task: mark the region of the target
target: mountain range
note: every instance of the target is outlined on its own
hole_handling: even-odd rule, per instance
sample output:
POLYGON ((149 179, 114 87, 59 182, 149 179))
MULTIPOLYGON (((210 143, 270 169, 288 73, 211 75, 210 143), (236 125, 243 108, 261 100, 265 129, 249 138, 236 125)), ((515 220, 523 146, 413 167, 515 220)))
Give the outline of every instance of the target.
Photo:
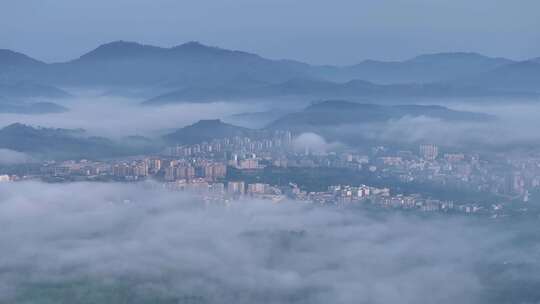
MULTIPOLYGON (((101 137, 89 136, 83 129, 65 129, 34 127, 18 123, 12 124, 0 129, 0 148, 22 152, 49 159, 69 159, 111 157, 156 152, 166 145, 203 143, 215 139, 247 136, 251 137, 264 135, 274 130, 290 130, 296 133, 315 132, 323 135, 341 126, 354 127, 366 126, 371 123, 381 123, 406 117, 427 117, 439 119, 445 121, 457 121, 489 122, 497 118, 483 113, 456 111, 441 106, 421 105, 410 105, 388 106, 372 104, 363 104, 341 100, 329 100, 312 104, 297 112, 285 114, 262 128, 255 129, 238 126, 224 122, 218 119, 208 120, 202 120, 169 133, 160 138, 147 138, 139 136, 131 136, 116 140, 101 137)), ((348 138, 341 138, 338 133, 334 138, 346 142, 348 138)), ((243 118, 249 118, 250 113, 245 113, 243 118)), ((263 114, 257 112, 250 115, 258 116, 263 114)))
MULTIPOLYGON (((262 132, 277 130, 290 130, 296 133, 309 132, 324 133, 324 129, 342 126, 360 126, 372 123, 382 123, 406 117, 424 117, 453 122, 474 122, 478 123, 494 121, 496 117, 481 113, 453 110, 442 106, 430 105, 409 105, 387 106, 372 104, 364 104, 342 100, 328 100, 312 104, 300 111, 283 115, 259 130, 236 126, 219 120, 202 120, 196 123, 177 130, 164 136, 165 141, 174 144, 193 144, 216 139, 240 136, 252 136, 262 132)), ((250 114, 244 113, 244 119, 249 118, 250 114)), ((251 113, 256 117, 262 113, 251 113)))
POLYGON ((228 138, 238 136, 242 137, 254 135, 257 131, 250 129, 236 126, 231 124, 225 123, 218 119, 213 120, 201 120, 191 125, 184 127, 164 136, 165 141, 174 144, 193 144, 210 141, 214 139, 228 138))
MULTIPOLYGON (((244 52, 227 50, 203 45, 196 42, 190 42, 170 48, 164 48, 131 42, 117 41, 102 45, 76 59, 66 62, 43 65, 37 61, 32 64, 25 64, 8 70, 4 77, 18 78, 56 85, 85 86, 176 86, 193 85, 203 83, 214 85, 228 82, 232 79, 246 79, 246 81, 262 81, 267 82, 285 80, 294 75, 300 76, 303 64, 284 61, 276 61, 263 58, 257 55, 244 52), (27 70, 33 70, 33 75, 28 75, 27 70)), ((10 57, 17 57, 11 53, 10 57)))
POLYGON ((355 65, 343 67, 327 67, 323 74, 326 73, 336 80, 346 81, 349 79, 362 79, 381 84, 410 83, 425 83, 447 81, 491 71, 502 66, 514 63, 511 59, 487 57, 477 53, 457 52, 452 53, 442 53, 421 55, 404 61, 387 61, 367 60, 355 65))
MULTIPOLYGON (((157 104, 177 101, 181 99, 210 100, 242 97, 249 98, 282 96, 286 94, 325 98, 340 98, 354 96, 375 96, 392 97, 401 95, 438 97, 447 94, 454 96, 492 96, 502 94, 515 94, 520 95, 540 92, 540 64, 538 59, 519 61, 502 58, 495 58, 473 53, 443 53, 422 55, 408 60, 391 62, 368 60, 352 66, 318 66, 291 60, 272 60, 250 53, 207 46, 197 42, 190 42, 169 48, 158 47, 131 42, 117 41, 102 45, 78 58, 65 62, 48 64, 10 50, 0 50, 0 82, 29 83, 60 87, 145 87, 163 93, 146 104, 157 104)), ((4 95, 5 88, 0 88, 0 96, 4 95)))
POLYGON ((462 85, 451 83, 433 83, 387 84, 381 85, 362 80, 351 80, 343 83, 307 78, 295 78, 281 83, 250 87, 246 86, 240 87, 222 86, 210 88, 198 87, 183 88, 157 96, 143 102, 142 105, 160 105, 173 103, 192 102, 200 103, 202 102, 256 100, 272 99, 276 101, 289 97, 301 98, 306 100, 339 98, 344 99, 362 99, 371 98, 395 100, 417 98, 441 98, 464 97, 493 97, 500 96, 527 97, 537 97, 537 93, 524 90, 511 91, 492 89, 477 85, 462 85))
POLYGON ((510 92, 523 90, 540 91, 540 58, 531 59, 531 60, 516 62, 500 66, 490 71, 484 72, 478 75, 464 77, 460 80, 461 82, 480 87, 495 87, 510 92))
POLYGON ((35 127, 19 123, 14 123, 0 129, 0 148, 12 150, 29 154, 37 158, 50 159, 106 158, 148 152, 150 147, 156 149, 155 143, 148 143, 146 139, 140 137, 134 136, 124 138, 119 141, 114 141, 104 137, 89 136, 83 129, 69 129, 55 128, 35 127))
POLYGON ((396 105, 390 106, 374 104, 365 104, 352 102, 341 100, 329 100, 312 104, 301 111, 288 114, 276 120, 268 125, 267 128, 272 129, 291 130, 299 132, 312 132, 327 127, 334 127, 342 125, 347 125, 351 126, 372 123, 378 123, 401 119, 404 117, 425 117, 448 121, 462 122, 466 121, 479 122, 495 121, 496 117, 487 114, 472 112, 452 110, 443 106, 431 105, 396 105))

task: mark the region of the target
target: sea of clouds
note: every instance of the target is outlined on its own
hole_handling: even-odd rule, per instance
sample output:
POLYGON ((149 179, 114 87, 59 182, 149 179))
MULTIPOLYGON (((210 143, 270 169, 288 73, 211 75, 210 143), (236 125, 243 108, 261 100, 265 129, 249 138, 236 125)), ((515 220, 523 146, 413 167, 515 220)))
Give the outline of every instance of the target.
POLYGON ((444 216, 427 217, 397 213, 371 213, 361 208, 324 207, 293 201, 277 204, 266 201, 247 200, 221 205, 206 205, 187 193, 166 191, 153 182, 136 184, 96 183, 49 184, 36 182, 0 183, 0 243, 3 249, 0 255, 0 303, 153 303, 538 303, 540 281, 540 242, 534 233, 538 223, 509 226, 475 218, 444 216))
MULTIPOLYGON (((141 135, 155 138, 173 130, 192 124, 201 119, 222 119, 236 123, 232 115, 237 114, 262 111, 272 109, 279 104, 281 111, 297 112, 306 101, 290 100, 286 102, 268 101, 251 101, 199 103, 181 103, 158 106, 141 106, 143 98, 125 97, 106 95, 99 91, 83 91, 71 90, 76 97, 54 101, 68 108, 69 112, 37 115, 31 115, 7 113, 0 113, 0 128, 16 122, 37 126, 60 128, 81 128, 87 130, 89 134, 114 138, 132 135, 141 135)), ((419 116, 408 116, 384 122, 334 126, 324 130, 325 140, 329 142, 350 140, 375 140, 389 143, 404 144, 417 144, 423 142, 430 142, 446 146, 467 147, 474 145, 490 148, 509 146, 531 145, 540 140, 540 133, 536 132, 539 126, 540 104, 537 100, 510 100, 499 101, 465 99, 440 101, 442 100, 423 101, 422 104, 438 104, 455 110, 470 111, 490 114, 498 119, 491 121, 447 121, 431 117, 419 116)), ((249 124, 245 127, 262 128, 264 124, 249 124)), ((313 142, 319 140, 314 138, 303 138, 308 141, 313 142)))
POLYGON ((183 103, 158 106, 141 106, 142 99, 100 95, 96 93, 86 93, 73 98, 54 101, 66 107, 70 111, 59 113, 33 115, 6 113, 0 113, 0 128, 13 123, 21 123, 36 126, 58 128, 77 129, 81 128, 86 130, 89 134, 114 138, 133 135, 139 135, 154 137, 194 123, 202 119, 212 119, 223 118, 233 114, 252 111, 259 109, 260 105, 241 103, 215 102, 211 103, 183 103))

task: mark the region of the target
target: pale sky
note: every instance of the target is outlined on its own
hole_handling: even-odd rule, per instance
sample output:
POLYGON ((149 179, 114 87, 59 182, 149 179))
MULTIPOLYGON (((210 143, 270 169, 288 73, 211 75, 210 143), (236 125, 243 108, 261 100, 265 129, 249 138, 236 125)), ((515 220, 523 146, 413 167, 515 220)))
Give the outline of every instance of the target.
POLYGON ((211 45, 253 52, 269 58, 289 58, 317 64, 353 64, 365 59, 399 60, 409 58, 419 54, 448 51, 472 51, 488 55, 522 59, 540 56, 540 0, 297 0, 0 0, 0 48, 9 48, 48 62, 73 59, 103 43, 118 40, 127 40, 167 47, 194 40, 211 45))

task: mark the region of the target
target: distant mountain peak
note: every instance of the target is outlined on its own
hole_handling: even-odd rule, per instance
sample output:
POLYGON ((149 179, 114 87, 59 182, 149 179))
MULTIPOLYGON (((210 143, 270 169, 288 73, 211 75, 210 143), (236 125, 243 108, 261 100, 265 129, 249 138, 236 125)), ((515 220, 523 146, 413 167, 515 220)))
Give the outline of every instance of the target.
POLYGON ((198 41, 188 41, 188 42, 181 44, 175 47, 192 48, 212 48, 212 47, 205 45, 198 41))
POLYGON ((138 55, 150 54, 163 49, 159 47, 148 45, 141 44, 136 42, 119 40, 100 45, 95 49, 87 53, 80 57, 80 59, 110 59, 133 56, 138 55))
POLYGON ((206 50, 215 51, 229 51, 215 46, 210 46, 202 43, 198 41, 188 41, 188 42, 178 45, 170 49, 175 50, 183 50, 202 51, 206 50))
POLYGON ((80 132, 85 130, 79 129, 71 129, 51 128, 39 126, 34 126, 18 122, 16 122, 9 125, 8 125, 1 129, 3 131, 41 131, 39 130, 48 131, 75 131, 80 132))
POLYGON ((34 128, 28 125, 22 123, 16 122, 17 123, 13 123, 4 127, 2 130, 11 130, 28 129, 34 129, 34 128))
POLYGON ((328 100, 313 104, 299 112, 288 114, 269 124, 267 127, 271 129, 287 129, 299 132, 314 132, 323 127, 333 127, 341 125, 361 125, 367 123, 380 123, 400 119, 404 117, 428 117, 448 121, 471 121, 478 122, 491 121, 496 118, 487 114, 472 112, 456 111, 437 105, 433 106, 417 105, 400 105, 396 106, 365 103, 357 103, 344 100, 328 100))
POLYGON ((4 134, 18 134, 22 136, 30 134, 35 134, 40 132, 44 130, 46 131, 51 130, 55 130, 53 129, 49 129, 41 127, 36 127, 29 125, 17 122, 4 127, 4 128, 0 129, 0 132, 4 134))
POLYGON ((234 54, 255 55, 246 52, 226 49, 214 46, 207 45, 197 41, 191 41, 178 45, 168 50, 175 51, 180 51, 190 53, 215 54, 234 54))
POLYGON ((326 107, 334 108, 341 107, 339 108, 354 107, 359 106, 359 104, 357 103, 345 100, 325 100, 321 101, 318 101, 311 103, 312 104, 305 109, 324 108, 328 108, 326 107))
POLYGON ((375 64, 391 62, 392 61, 385 61, 370 59, 366 59, 364 60, 363 61, 359 63, 362 64, 375 64))
POLYGON ((414 58, 425 57, 447 57, 451 56, 456 57, 487 57, 476 52, 456 51, 454 52, 444 52, 428 53, 419 55, 414 58))
POLYGON ((29 135, 52 136, 72 137, 85 135, 86 131, 82 128, 72 129, 56 128, 52 127, 34 126, 16 122, 4 127, 5 128, 0 129, 0 134, 6 134, 17 135, 23 137, 29 135))
POLYGON ((225 124, 224 122, 223 122, 219 119, 207 119, 203 120, 200 120, 191 126, 213 126, 225 124))
POLYGON ((98 48, 105 48, 124 47, 142 47, 143 45, 137 42, 122 40, 116 40, 118 41, 114 41, 100 45, 98 48))
POLYGON ((13 66, 22 64, 25 65, 45 65, 45 63, 38 60, 32 58, 24 54, 10 50, 6 49, 0 49, 0 66, 13 66))
POLYGON ((230 55, 232 54, 253 55, 251 54, 238 51, 229 50, 203 44, 197 41, 192 41, 169 48, 166 48, 142 44, 135 42, 119 40, 104 44, 84 55, 79 58, 79 60, 99 60, 112 60, 130 58, 142 58, 146 57, 154 59, 177 58, 176 56, 190 56, 205 55, 209 56, 220 55, 230 55))
POLYGON ((346 85, 363 86, 372 86, 375 84, 372 82, 360 79, 353 79, 345 83, 346 85))
MULTIPOLYGON (((96 52, 103 52, 107 51, 116 50, 124 51, 132 49, 141 49, 146 47, 150 47, 139 43, 130 41, 119 40, 103 44, 99 46, 91 52, 89 53, 96 52)), ((152 48, 154 48, 153 45, 152 48)))
POLYGON ((463 61, 468 60, 472 61, 487 60, 496 60, 503 61, 509 63, 512 61, 508 59, 502 58, 489 57, 475 52, 442 52, 438 53, 434 53, 419 55, 407 61, 410 62, 435 62, 443 60, 458 60, 463 61))
POLYGON ((0 57, 15 57, 30 58, 28 56, 18 52, 7 49, 0 49, 0 57))
POLYGON ((218 119, 208 119, 206 120, 200 120, 193 124, 177 130, 175 132, 165 135, 165 139, 171 142, 182 143, 200 143, 204 141, 210 141, 214 139, 238 136, 243 136, 251 133, 253 130, 225 123, 218 119))
POLYGON ((422 54, 414 57, 412 60, 418 60, 430 58, 452 58, 450 57, 459 58, 466 58, 464 57, 473 58, 487 57, 485 56, 475 52, 439 52, 437 53, 432 53, 422 54))
POLYGON ((234 128, 235 129, 245 129, 242 127, 237 126, 227 123, 224 122, 220 119, 202 119, 191 125, 185 127, 184 129, 203 130, 221 130, 234 128))

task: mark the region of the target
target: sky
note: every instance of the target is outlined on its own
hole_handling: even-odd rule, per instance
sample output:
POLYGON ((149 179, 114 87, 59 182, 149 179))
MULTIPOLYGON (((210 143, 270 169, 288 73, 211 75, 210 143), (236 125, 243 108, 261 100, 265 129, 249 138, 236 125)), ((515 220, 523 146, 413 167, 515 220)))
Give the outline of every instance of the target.
POLYGON ((118 40, 127 40, 162 46, 172 46, 194 40, 211 45, 257 53, 266 57, 294 59, 316 64, 351 64, 366 59, 399 60, 409 58, 419 54, 446 51, 473 51, 488 55, 522 59, 540 56, 540 0, 374 0, 370 1, 360 0, 186 0, 100 0, 84 1, 62 0, 1 0, 0 5, 0 48, 14 49, 46 62, 64 61, 75 58, 103 43, 118 40))

